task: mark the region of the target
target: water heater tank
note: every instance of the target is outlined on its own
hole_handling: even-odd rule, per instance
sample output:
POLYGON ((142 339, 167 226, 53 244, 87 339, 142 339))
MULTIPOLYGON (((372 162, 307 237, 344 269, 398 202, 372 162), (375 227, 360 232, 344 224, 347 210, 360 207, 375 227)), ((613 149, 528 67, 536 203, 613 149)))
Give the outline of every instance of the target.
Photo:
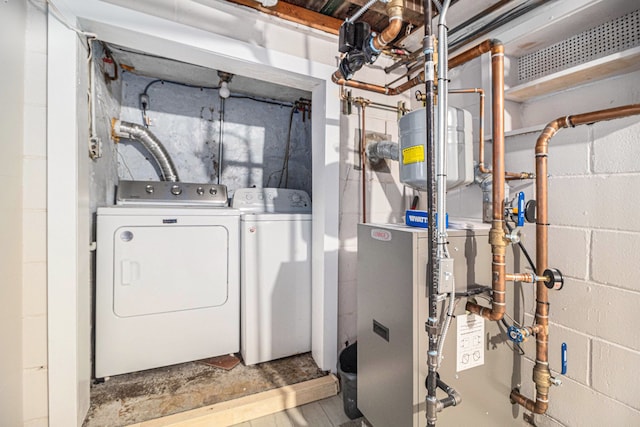
MULTIPOLYGON (((426 149, 426 124, 425 109, 423 108, 407 114, 399 120, 400 168, 400 179, 403 184, 419 190, 427 190, 427 182, 425 157, 426 149)), ((470 184, 474 178, 473 163, 472 116, 468 111, 453 107, 448 107, 447 157, 447 189, 451 190, 462 185, 470 184)), ((437 113, 436 111, 434 137, 437 135, 437 113)))

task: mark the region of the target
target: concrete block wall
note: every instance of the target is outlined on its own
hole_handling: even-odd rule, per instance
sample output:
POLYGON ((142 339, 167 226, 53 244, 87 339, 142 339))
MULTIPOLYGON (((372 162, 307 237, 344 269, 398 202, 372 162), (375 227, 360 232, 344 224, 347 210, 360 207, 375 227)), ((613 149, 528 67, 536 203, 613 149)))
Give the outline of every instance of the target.
POLYGON ((0 143, 0 174, 5 190, 3 196, 0 229, 0 269, 2 276, 0 287, 0 345, 2 349, 2 362, 0 366, 0 376, 2 383, 0 390, 0 425, 21 425, 23 420, 22 401, 24 375, 23 368, 22 300, 23 276, 22 256, 23 212, 22 193, 24 170, 23 166, 24 150, 24 90, 24 79, 26 58, 25 45, 26 21, 27 12, 25 2, 0 2, 0 54, 3 59, 3 72, 0 81, 0 125, 2 131, 2 143, 0 143))
POLYGON ((48 418, 47 369, 47 282, 46 278, 47 260, 46 252, 47 206, 46 202, 47 192, 46 174, 47 168, 46 122, 47 34, 46 0, 31 0, 26 2, 27 14, 25 48, 25 71, 24 75, 25 93, 24 125, 23 176, 22 196, 23 200, 22 299, 22 327, 23 381, 22 404, 24 425, 31 427, 46 426, 48 418))

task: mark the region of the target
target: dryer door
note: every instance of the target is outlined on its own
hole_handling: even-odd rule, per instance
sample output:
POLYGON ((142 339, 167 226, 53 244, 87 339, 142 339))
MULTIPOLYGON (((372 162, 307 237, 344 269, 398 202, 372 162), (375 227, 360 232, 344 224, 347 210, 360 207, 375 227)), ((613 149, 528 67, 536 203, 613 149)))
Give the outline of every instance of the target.
POLYGON ((113 308, 115 316, 128 317, 220 306, 226 302, 228 295, 228 230, 222 226, 131 226, 118 228, 113 235, 114 243, 114 265, 113 308))

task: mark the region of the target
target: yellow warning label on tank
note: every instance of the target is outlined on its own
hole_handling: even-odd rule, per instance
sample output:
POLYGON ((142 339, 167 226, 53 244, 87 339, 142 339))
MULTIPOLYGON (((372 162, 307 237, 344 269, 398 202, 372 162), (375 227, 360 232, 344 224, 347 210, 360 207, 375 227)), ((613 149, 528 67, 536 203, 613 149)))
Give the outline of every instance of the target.
POLYGON ((403 163, 405 165, 414 163, 423 162, 425 158, 424 151, 424 145, 417 145, 415 146, 409 147, 402 150, 403 158, 403 163))

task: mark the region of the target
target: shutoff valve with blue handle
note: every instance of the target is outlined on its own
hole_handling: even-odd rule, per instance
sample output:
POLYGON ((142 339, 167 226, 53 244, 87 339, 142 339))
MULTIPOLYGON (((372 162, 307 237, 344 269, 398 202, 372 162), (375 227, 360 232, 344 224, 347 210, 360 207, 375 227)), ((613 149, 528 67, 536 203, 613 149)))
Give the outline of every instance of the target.
POLYGON ((507 214, 511 215, 511 217, 516 223, 516 228, 512 231, 506 236, 512 243, 516 244, 520 242, 520 228, 524 226, 525 222, 525 210, 526 212, 525 203, 525 196, 524 192, 519 192, 516 197, 515 202, 515 206, 513 206, 506 208, 507 214))
POLYGON ((516 343, 521 343, 525 340, 525 336, 522 333, 520 329, 513 325, 509 326, 507 331, 508 337, 510 340, 516 343))

